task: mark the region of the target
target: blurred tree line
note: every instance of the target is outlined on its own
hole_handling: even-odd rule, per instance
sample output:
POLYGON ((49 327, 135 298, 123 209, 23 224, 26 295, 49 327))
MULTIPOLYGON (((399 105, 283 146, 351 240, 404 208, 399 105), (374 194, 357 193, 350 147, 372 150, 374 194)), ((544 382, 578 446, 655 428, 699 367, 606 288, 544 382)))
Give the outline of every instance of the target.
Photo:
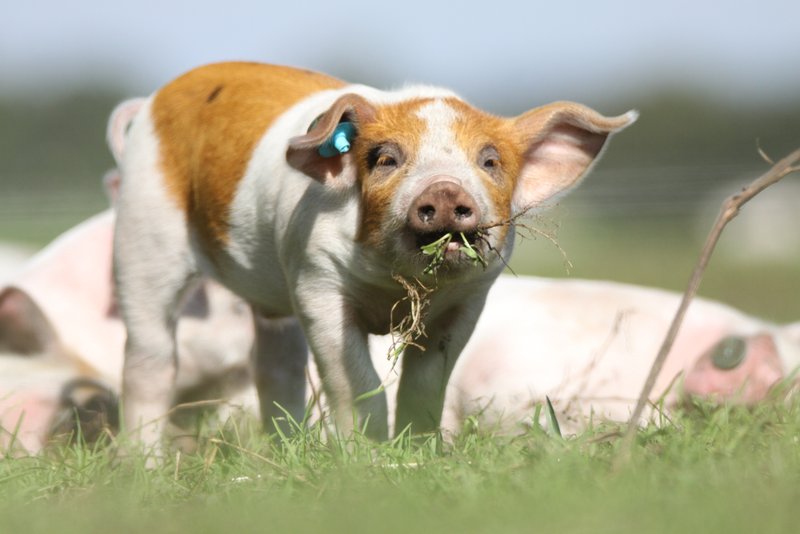
MULTIPOLYGON (((757 141, 773 157, 780 157, 800 144, 800 98, 793 102, 754 105, 732 104, 698 92, 674 90, 616 102, 586 102, 611 115, 635 107, 642 113, 638 123, 616 138, 596 171, 599 177, 587 181, 580 193, 589 208, 618 210, 627 205, 649 213, 657 205, 667 208, 699 198, 718 183, 760 168, 764 165, 756 151, 757 141)), ((101 175, 114 164, 105 144, 106 121, 115 104, 127 96, 116 90, 86 89, 49 97, 0 96, 0 239, 18 238, 39 241, 48 239, 58 232, 58 227, 76 222, 106 204, 100 183, 101 175), (40 231, 26 231, 21 217, 43 226, 40 231)), ((530 107, 531 103, 505 101, 490 110, 503 113, 515 113, 530 107)))
POLYGON ((121 99, 121 94, 109 91, 92 91, 86 90, 71 94, 33 100, 19 96, 0 98, 0 144, 2 156, 0 160, 0 182, 3 192, 12 191, 16 188, 38 190, 53 188, 83 187, 92 184, 96 187, 103 171, 114 164, 105 143, 105 128, 108 117, 115 104, 121 99))

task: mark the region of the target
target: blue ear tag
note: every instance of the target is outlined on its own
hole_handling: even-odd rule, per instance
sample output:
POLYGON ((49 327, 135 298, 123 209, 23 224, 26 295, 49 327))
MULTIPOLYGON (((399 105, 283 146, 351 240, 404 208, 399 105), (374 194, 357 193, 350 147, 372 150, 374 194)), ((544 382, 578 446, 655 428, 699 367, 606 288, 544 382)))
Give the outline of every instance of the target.
POLYGON ((318 148, 319 155, 325 158, 334 157, 349 151, 351 147, 351 143, 355 136, 356 132, 355 126, 350 122, 341 122, 336 127, 333 133, 329 139, 318 148))

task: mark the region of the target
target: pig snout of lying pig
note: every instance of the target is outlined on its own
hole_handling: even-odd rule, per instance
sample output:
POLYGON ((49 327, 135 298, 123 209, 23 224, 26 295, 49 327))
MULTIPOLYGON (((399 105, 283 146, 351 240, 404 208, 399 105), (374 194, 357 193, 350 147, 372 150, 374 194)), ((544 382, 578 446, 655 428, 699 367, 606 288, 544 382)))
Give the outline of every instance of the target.
POLYGON ((51 420, 48 431, 48 440, 53 439, 74 442, 77 438, 88 444, 96 443, 104 434, 115 434, 119 428, 119 408, 118 395, 109 387, 99 381, 83 377, 70 379, 63 387, 60 396, 58 410, 51 420))
POLYGON ((64 385, 82 375, 88 379, 96 375, 93 369, 74 357, 60 344, 57 334, 43 312, 25 292, 17 288, 8 287, 0 291, 0 455, 38 452, 50 435, 50 427, 62 407, 62 390, 64 385))
POLYGON ((749 336, 728 335, 702 354, 692 368, 687 372, 683 381, 683 395, 692 398, 703 398, 714 401, 733 401, 745 404, 754 404, 765 399, 776 384, 785 378, 784 366, 772 335, 768 333, 760 333, 749 336))

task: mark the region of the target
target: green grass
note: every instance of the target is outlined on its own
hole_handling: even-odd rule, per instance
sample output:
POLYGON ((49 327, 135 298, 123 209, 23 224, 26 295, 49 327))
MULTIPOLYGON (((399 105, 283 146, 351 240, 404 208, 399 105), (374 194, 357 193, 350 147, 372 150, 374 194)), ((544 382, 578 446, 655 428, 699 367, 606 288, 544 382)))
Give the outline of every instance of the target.
POLYGON ((523 436, 504 437, 468 430, 451 444, 432 438, 418 442, 405 439, 379 445, 357 437, 347 442, 324 442, 314 430, 279 443, 257 432, 245 438, 234 432, 210 434, 195 454, 168 457, 164 466, 148 472, 139 456, 116 462, 110 449, 93 450, 78 446, 60 448, 44 457, 0 460, 0 531, 5 532, 212 532, 228 531, 349 532, 498 532, 795 532, 794 504, 800 496, 800 404, 763 406, 753 411, 739 408, 703 409, 680 415, 662 426, 651 425, 641 430, 631 462, 616 470, 612 465, 620 444, 616 426, 603 426, 561 440, 536 427, 523 436))

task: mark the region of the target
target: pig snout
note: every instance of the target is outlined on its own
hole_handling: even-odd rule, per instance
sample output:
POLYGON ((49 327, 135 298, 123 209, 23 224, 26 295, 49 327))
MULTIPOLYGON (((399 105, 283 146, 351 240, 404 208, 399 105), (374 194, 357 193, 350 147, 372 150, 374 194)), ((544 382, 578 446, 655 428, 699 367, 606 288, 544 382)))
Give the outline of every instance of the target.
POLYGON ((771 335, 765 333, 746 337, 728 336, 716 344, 699 358, 684 380, 684 393, 689 396, 708 397, 723 401, 729 400, 748 404, 752 404, 766 398, 771 388, 785 376, 777 348, 771 335))
POLYGON ((462 187, 453 181, 443 179, 435 182, 422 191, 412 202, 407 213, 407 224, 409 229, 418 236, 426 236, 440 234, 444 234, 448 232, 470 234, 476 232, 481 218, 481 212, 473 197, 462 187))

